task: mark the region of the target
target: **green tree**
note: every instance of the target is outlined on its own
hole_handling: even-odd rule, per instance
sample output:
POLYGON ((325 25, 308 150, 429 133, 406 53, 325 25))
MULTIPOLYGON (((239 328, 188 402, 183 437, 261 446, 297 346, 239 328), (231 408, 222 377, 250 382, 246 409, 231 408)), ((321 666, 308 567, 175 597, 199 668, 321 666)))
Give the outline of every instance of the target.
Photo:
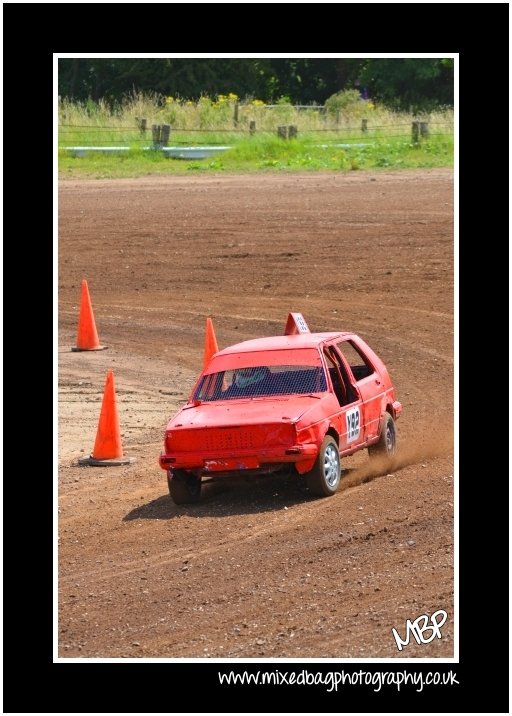
POLYGON ((205 94, 212 96, 234 92, 241 98, 254 97, 270 102, 284 96, 289 97, 292 103, 312 103, 323 104, 328 97, 342 90, 353 89, 356 78, 368 88, 372 97, 396 108, 424 108, 441 104, 453 104, 453 60, 448 59, 282 58, 213 58, 201 59, 165 58, 91 58, 75 59, 61 58, 59 62, 59 95, 77 100, 102 99, 112 104, 120 101, 127 93, 143 91, 195 100, 205 94))
POLYGON ((91 59, 72 59, 64 58, 59 60, 59 92, 61 96, 82 100, 90 98, 96 101, 101 98, 111 103, 119 102, 125 94, 135 91, 153 92, 194 100, 205 94, 212 96, 233 92, 242 98, 249 96, 269 101, 276 100, 282 96, 288 96, 293 103, 313 103, 322 104, 328 96, 343 88, 356 77, 362 61, 357 59, 285 58, 184 59, 180 58, 155 59, 133 58, 111 59, 107 58, 91 59))
POLYGON ((407 58, 395 58, 391 59, 368 59, 362 68, 360 77, 362 84, 368 87, 371 97, 393 108, 399 109, 428 110, 440 105, 453 105, 454 97, 454 72, 453 59, 407 58))
POLYGON ((363 61, 359 59, 343 58, 334 59, 312 58, 302 58, 298 59, 286 58, 284 59, 269 59, 272 78, 269 78, 267 96, 275 101, 281 96, 288 96, 293 103, 299 103, 308 104, 312 103, 323 104, 327 98, 350 83, 356 78, 363 61))
POLYGON ((251 60, 243 59, 142 59, 138 58, 114 59, 66 59, 59 59, 59 95, 80 100, 92 99, 96 101, 101 98, 111 103, 119 102, 126 93, 142 91, 175 96, 196 101, 203 94, 213 95, 234 92, 242 97, 248 94, 267 99, 272 71, 266 59, 251 60))

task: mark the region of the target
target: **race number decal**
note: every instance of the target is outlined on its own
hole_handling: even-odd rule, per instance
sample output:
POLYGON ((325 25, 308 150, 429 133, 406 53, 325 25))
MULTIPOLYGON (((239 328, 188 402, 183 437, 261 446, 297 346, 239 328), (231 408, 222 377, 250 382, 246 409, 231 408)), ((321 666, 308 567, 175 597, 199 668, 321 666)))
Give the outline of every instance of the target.
POLYGON ((295 318, 295 322, 300 333, 310 333, 309 328, 304 318, 301 313, 297 313, 293 314, 294 318, 295 318))
POLYGON ((285 329, 285 335, 290 335, 308 333, 310 332, 309 328, 304 318, 301 313, 289 313, 286 324, 285 329))
POLYGON ((360 432, 360 411, 358 406, 347 411, 346 415, 347 427, 347 444, 352 442, 358 439, 360 432))

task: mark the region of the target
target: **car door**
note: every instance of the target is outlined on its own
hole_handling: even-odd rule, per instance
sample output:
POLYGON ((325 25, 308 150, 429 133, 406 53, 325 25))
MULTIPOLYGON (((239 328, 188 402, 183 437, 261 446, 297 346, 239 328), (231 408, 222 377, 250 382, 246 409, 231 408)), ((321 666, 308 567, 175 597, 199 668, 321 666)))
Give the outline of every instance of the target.
POLYGON ((336 342, 336 350, 343 360, 349 373, 350 379, 360 394, 362 401, 362 410, 364 426, 364 436, 366 441, 378 435, 379 431, 380 418, 383 389, 381 378, 370 360, 350 338, 336 342))
POLYGON ((361 395, 353 381, 350 380, 346 367, 333 344, 327 344, 324 349, 324 355, 332 385, 340 407, 339 413, 335 422, 335 426, 340 438, 340 453, 352 451, 365 441, 364 420, 361 395))

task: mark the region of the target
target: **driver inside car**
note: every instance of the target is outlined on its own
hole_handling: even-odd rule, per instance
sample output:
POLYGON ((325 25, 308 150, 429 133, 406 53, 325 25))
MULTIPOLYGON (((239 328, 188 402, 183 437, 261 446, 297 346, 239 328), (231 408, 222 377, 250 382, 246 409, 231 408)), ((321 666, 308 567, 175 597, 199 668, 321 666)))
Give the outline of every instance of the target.
POLYGON ((236 370, 234 374, 231 386, 223 393, 223 397, 228 397, 234 395, 245 395, 249 396, 257 392, 259 388, 264 388, 263 383, 270 373, 268 367, 251 367, 236 370))

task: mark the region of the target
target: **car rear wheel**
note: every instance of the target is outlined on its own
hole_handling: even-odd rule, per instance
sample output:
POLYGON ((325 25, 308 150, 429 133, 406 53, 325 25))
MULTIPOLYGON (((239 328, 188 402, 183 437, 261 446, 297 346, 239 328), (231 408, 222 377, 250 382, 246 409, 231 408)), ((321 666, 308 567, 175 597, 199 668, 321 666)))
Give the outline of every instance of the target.
POLYGON ((396 454, 397 448, 397 442, 395 422, 390 414, 386 412, 384 418, 380 436, 378 442, 368 447, 368 451, 371 458, 382 457, 391 458, 396 454))
POLYGON ((338 447, 335 440, 331 435, 327 435, 324 439, 320 448, 314 467, 306 476, 307 485, 311 493, 318 496, 330 496, 334 495, 338 488, 340 482, 341 472, 341 464, 338 447))
POLYGON ((198 502, 200 498, 201 490, 201 478, 191 473, 184 470, 168 470, 167 475, 168 486, 171 497, 175 504, 188 504, 198 502))

